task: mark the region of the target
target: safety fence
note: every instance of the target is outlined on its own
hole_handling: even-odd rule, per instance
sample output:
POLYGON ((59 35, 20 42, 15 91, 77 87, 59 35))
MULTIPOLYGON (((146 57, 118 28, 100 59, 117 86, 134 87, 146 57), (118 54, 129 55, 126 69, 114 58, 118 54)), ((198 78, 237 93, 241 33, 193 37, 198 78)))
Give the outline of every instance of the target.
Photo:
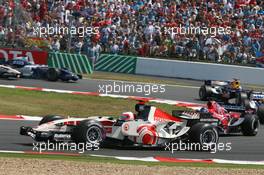
POLYGON ((92 66, 86 55, 76 54, 62 53, 52 52, 54 53, 49 53, 48 64, 49 67, 62 68, 67 68, 73 72, 76 73, 87 73, 91 74, 93 71, 92 66))
POLYGON ((100 58, 95 65, 95 70, 98 71, 103 71, 120 73, 135 74, 137 61, 137 57, 128 56, 112 55, 106 54, 102 54, 100 57, 100 58))
POLYGON ((170 60, 151 58, 147 58, 127 56, 115 55, 111 55, 104 54, 100 58, 95 66, 95 70, 102 71, 114 72, 123 73, 136 74, 156 76, 169 77, 182 78, 200 80, 206 80, 210 79, 215 80, 229 80, 234 78, 238 78, 244 83, 260 85, 264 85, 264 77, 263 79, 264 72, 263 68, 250 67, 244 66, 229 65, 208 63, 194 62, 186 61, 170 60))

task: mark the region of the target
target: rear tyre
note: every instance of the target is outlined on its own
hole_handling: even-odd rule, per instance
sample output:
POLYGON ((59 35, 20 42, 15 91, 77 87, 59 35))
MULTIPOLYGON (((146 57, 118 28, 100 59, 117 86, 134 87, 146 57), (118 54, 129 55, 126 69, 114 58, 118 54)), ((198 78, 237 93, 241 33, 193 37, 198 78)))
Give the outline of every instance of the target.
POLYGON ((211 87, 206 85, 202 85, 199 90, 199 96, 200 100, 203 100, 204 101, 208 99, 209 96, 210 98, 211 92, 211 87))
POLYGON ((250 104, 246 102, 249 102, 248 95, 248 94, 244 92, 240 92, 239 94, 238 92, 237 99, 237 104, 242 105, 246 107, 245 105, 246 105, 250 104))
POLYGON ((79 125, 74 129, 72 137, 75 142, 78 143, 88 143, 93 145, 91 146, 96 146, 97 143, 99 145, 105 138, 105 134, 104 130, 102 126, 99 122, 92 120, 83 120, 85 121, 81 121, 79 125))
POLYGON ((259 106, 257 112, 257 114, 259 118, 260 123, 263 124, 264 124, 264 104, 263 104, 259 106))
POLYGON ((218 133, 215 127, 209 124, 202 123, 198 123, 191 127, 189 135, 191 143, 198 143, 200 146, 201 149, 204 146, 206 146, 208 151, 215 148, 217 143, 218 143, 219 137, 218 133))
POLYGON ((252 109, 251 105, 250 104, 250 100, 249 99, 245 99, 243 103, 242 104, 245 108, 247 110, 252 109))
POLYGON ((40 120, 39 125, 43 125, 42 124, 57 120, 64 119, 64 117, 60 116, 50 115, 46 115, 48 116, 43 117, 41 121, 40 120))
POLYGON ((246 114, 244 117, 245 119, 241 126, 241 129, 244 136, 253 136, 257 135, 259 126, 259 121, 258 116, 250 114, 246 114))
POLYGON ((47 77, 48 81, 58 81, 59 77, 59 70, 55 68, 48 68, 47 73, 47 77))

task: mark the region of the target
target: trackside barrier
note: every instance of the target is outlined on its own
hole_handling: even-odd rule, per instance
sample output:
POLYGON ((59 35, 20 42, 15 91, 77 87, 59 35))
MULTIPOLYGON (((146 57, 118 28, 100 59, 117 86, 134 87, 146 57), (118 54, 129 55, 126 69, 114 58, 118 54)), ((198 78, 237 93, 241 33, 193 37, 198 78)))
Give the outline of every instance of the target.
POLYGON ((106 54, 102 54, 97 62, 95 66, 95 70, 99 71, 103 71, 121 73, 134 74, 136 69, 137 59, 137 57, 128 56, 114 55, 106 54))
POLYGON ((228 65, 221 64, 203 63, 183 61, 171 60, 158 59, 150 58, 141 58, 141 57, 137 59, 136 74, 140 74, 157 76, 172 77, 193 79, 200 80, 206 80, 210 79, 215 80, 230 80, 234 78, 238 78, 244 83, 260 85, 264 85, 264 69, 262 68, 248 67, 244 66, 228 65))
POLYGON ((89 73, 89 74, 93 73, 92 67, 91 64, 86 55, 76 54, 63 53, 51 52, 50 54, 49 52, 48 65, 50 67, 63 68, 67 68, 71 70, 72 72, 77 73, 89 73))

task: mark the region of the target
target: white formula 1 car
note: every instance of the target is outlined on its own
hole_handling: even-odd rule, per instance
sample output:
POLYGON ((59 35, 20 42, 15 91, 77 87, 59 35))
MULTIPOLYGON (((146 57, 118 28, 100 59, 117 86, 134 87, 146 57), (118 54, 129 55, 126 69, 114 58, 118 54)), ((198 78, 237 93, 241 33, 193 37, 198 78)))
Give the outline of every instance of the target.
POLYGON ((168 143, 187 140, 193 143, 204 145, 217 144, 219 137, 216 128, 218 120, 210 118, 200 118, 199 113, 194 112, 174 111, 172 113, 177 115, 171 115, 153 106, 140 103, 135 106, 137 113, 136 115, 131 112, 127 112, 117 119, 113 119, 112 117, 101 117, 79 118, 66 118, 59 116, 46 116, 40 121, 39 125, 33 128, 31 127, 27 127, 21 126, 20 131, 21 135, 31 136, 36 141, 42 142, 49 141, 60 142, 62 141, 82 143, 89 143, 112 144, 116 146, 132 146, 155 147, 162 147, 168 143))

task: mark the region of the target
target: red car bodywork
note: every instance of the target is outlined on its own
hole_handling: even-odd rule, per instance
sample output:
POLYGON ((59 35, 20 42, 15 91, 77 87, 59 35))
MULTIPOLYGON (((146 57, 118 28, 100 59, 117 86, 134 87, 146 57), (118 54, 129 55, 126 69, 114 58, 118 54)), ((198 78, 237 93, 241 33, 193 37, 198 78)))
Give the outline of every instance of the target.
POLYGON ((228 126, 228 124, 231 118, 236 118, 236 119, 240 118, 241 114, 242 113, 232 112, 228 112, 225 108, 221 106, 217 103, 214 101, 209 101, 207 104, 208 112, 215 118, 219 119, 225 130, 228 126))

